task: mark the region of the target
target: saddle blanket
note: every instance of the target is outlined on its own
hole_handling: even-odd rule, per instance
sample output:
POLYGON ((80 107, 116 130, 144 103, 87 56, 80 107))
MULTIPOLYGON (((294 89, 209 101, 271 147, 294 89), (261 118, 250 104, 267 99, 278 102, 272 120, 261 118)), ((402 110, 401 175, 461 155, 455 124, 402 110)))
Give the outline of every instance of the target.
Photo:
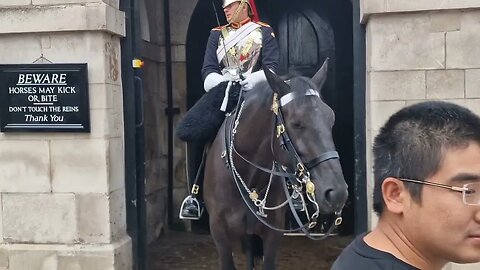
MULTIPOLYGON (((184 117, 179 123, 176 128, 176 134, 182 141, 191 142, 197 142, 204 143, 208 141, 213 140, 217 133, 225 118, 225 113, 220 110, 221 105, 224 98, 227 82, 222 82, 203 95, 187 112, 184 117)), ((230 89, 229 98, 226 112, 231 112, 236 106, 238 101, 241 85, 234 83, 230 89)))

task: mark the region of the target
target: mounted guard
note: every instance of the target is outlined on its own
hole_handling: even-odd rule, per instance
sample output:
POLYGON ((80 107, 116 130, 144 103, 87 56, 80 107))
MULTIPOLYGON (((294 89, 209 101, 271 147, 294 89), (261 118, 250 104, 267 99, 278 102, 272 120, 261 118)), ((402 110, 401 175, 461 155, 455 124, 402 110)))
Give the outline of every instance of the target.
MULTIPOLYGON (((227 113, 234 108, 240 89, 249 90, 262 81, 267 81, 261 66, 265 66, 276 73, 279 65, 279 50, 273 29, 267 24, 259 21, 258 15, 254 0, 224 0, 222 5, 228 24, 213 28, 208 39, 202 70, 202 77, 204 81, 204 89, 207 93, 191 108, 177 128, 177 134, 180 139, 189 142, 200 142, 204 144, 213 140, 227 113)), ((203 203, 199 201, 198 196, 204 178, 197 173, 189 195, 183 201, 179 215, 180 219, 189 219, 198 220, 203 212, 203 203)), ((218 23, 218 16, 215 9, 218 23)))

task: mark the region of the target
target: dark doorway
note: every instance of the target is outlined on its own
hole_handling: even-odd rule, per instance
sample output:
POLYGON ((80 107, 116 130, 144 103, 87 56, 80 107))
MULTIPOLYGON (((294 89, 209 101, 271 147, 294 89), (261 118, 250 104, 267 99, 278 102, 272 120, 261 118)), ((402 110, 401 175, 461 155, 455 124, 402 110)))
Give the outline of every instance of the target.
MULTIPOLYGON (((323 97, 336 113, 336 122, 334 128, 334 137, 338 151, 340 155, 345 177, 349 186, 349 199, 344 210, 344 223, 338 231, 342 234, 354 234, 354 190, 355 182, 353 103, 353 56, 352 3, 347 0, 299 0, 294 2, 290 0, 256 0, 257 6, 261 20, 271 25, 275 31, 281 52, 281 73, 292 72, 306 76, 312 76, 320 67, 326 57, 330 57, 329 74, 326 87, 322 91, 323 97)), ((199 0, 190 22, 186 45, 188 89, 187 100, 189 108, 203 95, 203 85, 200 74, 206 42, 211 28, 218 26, 211 0, 199 0)), ((225 23, 220 1, 215 1, 221 25, 225 23)), ((206 221, 201 221, 196 225, 206 228, 206 221)), ((195 154, 201 157, 201 153, 195 154)), ((194 165, 190 162, 189 167, 194 165)))

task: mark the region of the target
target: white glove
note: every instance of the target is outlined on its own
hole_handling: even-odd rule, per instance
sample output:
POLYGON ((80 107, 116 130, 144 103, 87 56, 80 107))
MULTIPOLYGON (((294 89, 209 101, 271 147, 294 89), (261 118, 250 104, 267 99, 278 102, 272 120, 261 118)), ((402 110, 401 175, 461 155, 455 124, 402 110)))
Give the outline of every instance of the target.
POLYGON ((254 86, 260 82, 265 81, 266 81, 266 77, 264 71, 262 70, 260 70, 249 74, 245 74, 245 79, 241 81, 240 82, 240 83, 243 87, 244 90, 251 90, 254 86))
POLYGON ((213 72, 208 75, 207 76, 204 81, 204 90, 207 92, 222 82, 227 80, 225 77, 220 74, 213 72))

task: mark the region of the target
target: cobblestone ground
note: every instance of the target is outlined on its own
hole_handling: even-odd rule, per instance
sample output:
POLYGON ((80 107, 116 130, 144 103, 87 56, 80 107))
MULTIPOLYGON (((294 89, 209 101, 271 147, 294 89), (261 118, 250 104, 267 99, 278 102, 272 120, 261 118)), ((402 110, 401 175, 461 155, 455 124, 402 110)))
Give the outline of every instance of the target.
MULTIPOLYGON (((217 255, 213 241, 209 235, 199 235, 190 233, 170 232, 149 246, 148 253, 148 270, 213 270, 218 269, 217 255)), ((352 239, 352 237, 337 236, 328 238, 321 241, 316 241, 310 240, 304 237, 294 236, 284 236, 277 263, 278 270, 305 270, 309 269, 324 270, 330 269, 332 263, 341 251, 352 239)), ((245 263, 245 258, 241 253, 235 256, 237 269, 246 269, 245 263)))

